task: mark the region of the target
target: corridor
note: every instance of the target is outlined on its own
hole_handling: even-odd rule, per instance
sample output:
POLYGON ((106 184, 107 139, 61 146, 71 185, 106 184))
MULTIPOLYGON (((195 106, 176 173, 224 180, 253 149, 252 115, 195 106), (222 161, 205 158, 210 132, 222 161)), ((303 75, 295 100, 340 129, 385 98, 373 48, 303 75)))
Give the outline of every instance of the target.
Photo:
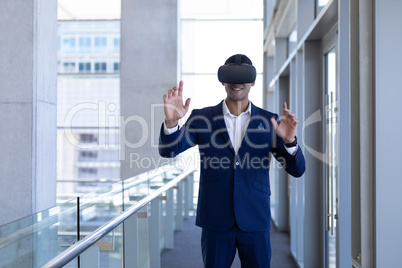
MULTIPOLYGON (((183 231, 175 231, 174 242, 174 249, 164 249, 161 255, 161 268, 203 268, 201 250, 200 245, 201 229, 195 225, 195 217, 189 217, 189 219, 185 220, 183 226, 183 231)), ((291 256, 289 234, 284 232, 277 231, 272 223, 271 235, 272 255, 271 267, 274 268, 278 267, 283 268, 293 268, 297 267, 294 262, 291 256)), ((231 268, 240 268, 240 261, 237 254, 231 268)))

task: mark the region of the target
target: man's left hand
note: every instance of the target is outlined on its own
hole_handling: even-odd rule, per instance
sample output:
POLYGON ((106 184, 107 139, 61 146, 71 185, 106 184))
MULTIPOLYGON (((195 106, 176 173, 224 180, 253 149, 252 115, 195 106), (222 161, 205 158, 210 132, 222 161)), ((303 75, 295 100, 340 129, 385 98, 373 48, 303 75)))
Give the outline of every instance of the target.
POLYGON ((287 105, 285 101, 283 104, 283 113, 280 119, 280 121, 279 126, 277 123, 275 119, 271 117, 271 121, 273 125, 275 131, 277 135, 283 139, 284 143, 290 143, 294 141, 295 139, 296 131, 298 123, 298 121, 295 114, 290 111, 292 110, 287 109, 287 105))

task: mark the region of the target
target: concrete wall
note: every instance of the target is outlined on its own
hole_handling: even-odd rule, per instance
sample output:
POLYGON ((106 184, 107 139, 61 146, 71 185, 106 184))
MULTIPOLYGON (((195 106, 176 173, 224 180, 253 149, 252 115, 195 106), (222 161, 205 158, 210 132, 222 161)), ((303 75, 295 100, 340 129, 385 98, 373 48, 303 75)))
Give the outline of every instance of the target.
POLYGON ((323 136, 322 132, 323 128, 323 122, 319 121, 315 122, 317 111, 321 111, 323 98, 321 74, 322 67, 320 51, 320 42, 316 41, 309 41, 304 43, 304 84, 304 112, 305 118, 298 117, 303 125, 304 133, 300 142, 304 144, 304 151, 306 166, 306 170, 303 181, 304 185, 304 242, 304 267, 321 267, 323 263, 323 253, 322 244, 324 232, 322 224, 323 215, 322 192, 323 187, 322 183, 323 165, 322 161, 318 156, 317 152, 323 152, 323 136))
MULTIPOLYGON (((278 211, 277 226, 278 230, 283 231, 289 231, 289 209, 288 182, 290 175, 282 168, 278 170, 277 176, 278 192, 278 211)), ((278 112, 281 117, 282 113, 283 102, 286 102, 289 106, 289 76, 279 77, 279 90, 278 94, 279 100, 277 105, 278 107, 278 112)))
POLYGON ((375 30, 375 57, 374 61, 375 89, 375 159, 375 191, 376 251, 376 267, 391 267, 399 264, 402 253, 401 241, 402 237, 402 231, 401 227, 402 217, 401 209, 402 199, 401 191, 402 187, 402 177, 400 169, 402 145, 398 140, 402 131, 400 104, 402 99, 402 93, 400 83, 400 78, 402 71, 402 55, 400 51, 400 45, 402 41, 401 28, 402 18, 400 14, 402 7, 402 1, 383 0, 375 2, 374 26, 375 30))
POLYGON ((121 178, 124 179, 154 168, 162 163, 166 163, 166 159, 160 160, 157 147, 160 127, 164 119, 163 104, 163 95, 169 89, 178 84, 178 5, 177 0, 166 0, 162 1, 152 0, 147 1, 133 0, 122 0, 121 36, 121 114, 125 120, 121 126, 121 151, 120 155, 121 165, 121 178))
POLYGON ((19 1, 13 0, 2 0, 0 4, 0 37, 2 41, 0 45, 0 123, 2 127, 2 134, 0 138, 0 204, 0 225, 55 205, 56 195, 56 79, 57 63, 56 59, 57 39, 57 3, 50 0, 19 1))

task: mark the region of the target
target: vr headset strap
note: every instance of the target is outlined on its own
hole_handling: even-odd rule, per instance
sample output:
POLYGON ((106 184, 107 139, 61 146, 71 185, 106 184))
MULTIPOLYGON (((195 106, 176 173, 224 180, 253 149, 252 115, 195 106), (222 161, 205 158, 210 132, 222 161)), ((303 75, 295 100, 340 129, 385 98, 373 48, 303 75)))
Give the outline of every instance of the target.
POLYGON ((237 65, 241 65, 241 54, 236 54, 235 59, 235 64, 237 65))

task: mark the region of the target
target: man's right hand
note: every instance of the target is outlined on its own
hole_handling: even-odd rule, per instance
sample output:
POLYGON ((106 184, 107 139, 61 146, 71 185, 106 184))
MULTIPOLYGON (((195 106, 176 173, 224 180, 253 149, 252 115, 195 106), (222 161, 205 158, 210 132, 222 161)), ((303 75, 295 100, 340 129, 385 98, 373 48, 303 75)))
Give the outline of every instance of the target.
POLYGON ((167 94, 163 95, 164 106, 165 118, 165 123, 167 128, 173 128, 178 124, 178 120, 182 118, 188 111, 191 99, 189 97, 186 101, 184 106, 183 103, 182 95, 183 89, 183 81, 180 81, 178 88, 174 87, 169 90, 167 94))

